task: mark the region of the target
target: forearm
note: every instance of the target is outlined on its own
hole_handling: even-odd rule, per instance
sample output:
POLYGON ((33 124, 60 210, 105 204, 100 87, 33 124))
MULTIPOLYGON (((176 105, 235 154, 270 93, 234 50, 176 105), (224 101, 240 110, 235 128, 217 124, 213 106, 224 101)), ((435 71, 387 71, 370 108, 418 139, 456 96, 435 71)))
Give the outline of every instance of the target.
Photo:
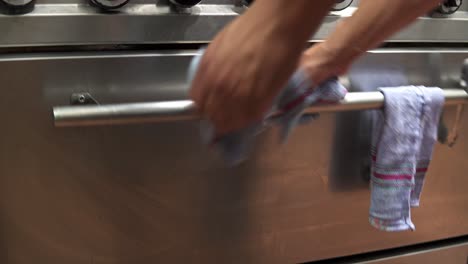
POLYGON ((218 135, 224 134, 242 129, 262 120, 271 108, 277 95, 287 82, 298 64, 298 60, 303 50, 306 41, 319 26, 333 4, 335 0, 258 0, 241 16, 232 22, 217 35, 206 49, 196 74, 193 80, 190 95, 202 116, 212 122, 218 135))
POLYGON ((336 57, 344 63, 349 63, 356 58, 368 50, 374 48, 387 38, 412 22, 418 17, 428 12, 439 4, 442 0, 361 0, 358 10, 350 17, 346 19, 338 25, 335 31, 329 37, 326 42, 325 48, 329 49, 336 53, 336 57))

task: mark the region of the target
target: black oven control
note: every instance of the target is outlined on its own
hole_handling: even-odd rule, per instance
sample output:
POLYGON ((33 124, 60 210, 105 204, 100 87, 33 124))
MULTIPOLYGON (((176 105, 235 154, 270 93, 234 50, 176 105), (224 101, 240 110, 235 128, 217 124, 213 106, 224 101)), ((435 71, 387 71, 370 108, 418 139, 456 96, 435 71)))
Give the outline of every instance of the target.
POLYGON ((244 0, 245 5, 249 6, 250 5, 255 1, 253 0, 244 0))
POLYGON ((202 0, 170 0, 171 3, 179 7, 188 8, 197 5, 202 0))
POLYGON ((116 9, 121 7, 128 3, 130 1, 128 0, 90 0, 91 4, 101 9, 106 10, 116 9))
POLYGON ((0 0, 0 10, 5 14, 23 14, 31 12, 34 8, 34 7, 36 0, 0 0))
POLYGON ((440 4, 436 11, 437 12, 441 14, 444 14, 449 15, 454 13, 460 8, 462 4, 462 0, 445 0, 444 2, 440 4))
POLYGON ((336 2, 333 8, 332 7, 332 11, 339 11, 343 10, 347 8, 352 4, 353 0, 336 0, 336 2))

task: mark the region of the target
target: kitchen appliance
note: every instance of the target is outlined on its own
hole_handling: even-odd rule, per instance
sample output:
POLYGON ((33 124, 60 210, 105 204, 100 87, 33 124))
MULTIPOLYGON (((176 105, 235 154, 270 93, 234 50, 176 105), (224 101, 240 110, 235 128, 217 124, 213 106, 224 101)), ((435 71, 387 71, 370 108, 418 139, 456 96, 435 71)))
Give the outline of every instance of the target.
MULTIPOLYGON (((466 191, 468 163, 467 117, 461 115, 457 143, 451 148, 441 143, 437 146, 423 193, 421 207, 413 210, 416 232, 388 233, 375 230, 368 223, 369 192, 365 166, 361 163, 367 154, 361 140, 364 133, 359 128, 359 112, 381 106, 382 96, 374 93, 355 93, 350 86, 350 97, 338 105, 309 109, 323 112, 319 120, 295 130, 286 146, 277 145, 274 129, 260 139, 252 160, 237 169, 226 168, 218 156, 202 145, 198 136, 198 123, 187 97, 186 69, 199 47, 207 43, 228 23, 249 8, 245 1, 227 0, 182 1, 178 0, 47 0, 27 1, 1 0, 0 31, 0 81, 4 89, 0 102, 2 126, 0 133, 0 231, 0 263, 290 263, 325 260, 331 263, 410 263, 466 263, 468 256, 468 195, 466 191)), ((421 18, 405 30, 391 37, 383 47, 370 52, 351 67, 354 71, 371 67, 388 67, 402 69, 412 84, 439 86, 446 89, 447 103, 443 118, 449 130, 457 123, 457 107, 466 100, 467 95, 463 88, 468 70, 468 3, 451 2, 421 18)), ((310 42, 320 41, 330 33, 339 21, 355 12, 357 0, 348 7, 337 6, 329 15, 310 42)), ((348 85, 347 75, 341 80, 348 85)))

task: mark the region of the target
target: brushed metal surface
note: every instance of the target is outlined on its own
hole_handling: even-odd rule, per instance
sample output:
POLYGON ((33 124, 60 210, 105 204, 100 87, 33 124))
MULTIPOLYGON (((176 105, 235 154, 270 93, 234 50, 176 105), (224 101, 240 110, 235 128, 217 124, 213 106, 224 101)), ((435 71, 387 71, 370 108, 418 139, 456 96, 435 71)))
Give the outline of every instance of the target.
POLYGON ((358 264, 409 264, 407 263, 416 264, 436 264, 440 263, 455 264, 464 264, 468 262, 468 243, 462 243, 464 244, 455 245, 431 250, 416 252, 409 254, 391 257, 379 260, 371 261, 361 262, 358 264))
MULTIPOLYGON (((177 101, 168 101, 103 105, 57 106, 52 109, 54 118, 54 123, 56 127, 75 126, 116 125, 142 123, 153 123, 200 119, 196 112, 195 104, 190 100, 181 100, 177 101)), ((384 95, 380 92, 352 92, 346 94, 344 99, 334 104, 326 103, 313 105, 303 111, 305 113, 349 112, 350 111, 379 109, 384 105, 384 95)), ((450 106, 464 104, 468 103, 468 93, 463 89, 448 89, 444 88, 445 105, 450 106)))
MULTIPOLYGON (((163 1, 132 1, 127 5, 117 11, 104 13, 95 8, 88 5, 86 1, 58 2, 47 1, 38 3, 32 12, 21 16, 0 15, 0 47, 50 46, 65 45, 103 45, 142 44, 193 43, 207 43, 228 23, 245 11, 245 7, 235 5, 235 0, 216 4, 212 2, 206 2, 189 9, 172 9, 169 4, 163 1)), ((468 22, 467 3, 464 3, 463 10, 449 16, 422 17, 415 23, 405 30, 391 37, 389 42, 459 42, 464 43, 468 36, 467 26, 468 22)), ((324 39, 336 26, 339 20, 350 15, 355 11, 356 7, 351 7, 342 11, 330 13, 325 19, 323 25, 311 39, 315 41, 324 39)))
MULTIPOLYGON (((106 264, 141 263, 291 263, 330 258, 468 234, 467 186, 468 122, 464 117, 458 144, 453 149, 437 145, 422 197, 421 207, 412 211, 416 232, 388 233, 375 230, 368 223, 369 189, 360 172, 350 164, 360 156, 353 146, 345 145, 335 136, 337 128, 348 132, 348 140, 352 142, 357 135, 352 113, 347 113, 348 122, 338 123, 342 114, 324 114, 310 125, 295 130, 287 145, 278 146, 274 129, 260 139, 251 160, 239 168, 227 169, 215 153, 201 144, 198 134, 198 122, 179 122, 164 124, 56 129, 50 112, 51 106, 68 104, 70 93, 88 91, 101 103, 111 103, 186 99, 185 70, 194 52, 166 52, 149 53, 95 53, 8 55, 0 56, 0 83, 5 84, 0 101, 0 118, 2 125, 0 132, 0 262, 5 264, 20 263, 93 263, 106 264), (349 163, 335 158, 337 154, 346 157, 349 163), (333 172, 332 167, 343 167, 340 173, 333 172)), ((440 86, 457 87, 462 62, 468 55, 468 50, 411 51, 407 50, 379 50, 371 53, 355 64, 352 68, 381 66, 400 67, 414 84, 433 85, 437 81, 440 86)), ((446 108, 446 123, 453 123, 454 109, 446 108)))

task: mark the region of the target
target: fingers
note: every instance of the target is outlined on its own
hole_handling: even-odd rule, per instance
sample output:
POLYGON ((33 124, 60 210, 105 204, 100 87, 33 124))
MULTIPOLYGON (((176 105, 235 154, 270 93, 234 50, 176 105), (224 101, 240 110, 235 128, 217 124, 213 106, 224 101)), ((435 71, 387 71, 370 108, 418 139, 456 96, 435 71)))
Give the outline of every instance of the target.
POLYGON ((204 111, 204 116, 214 124, 216 131, 217 135, 219 136, 241 128, 244 124, 243 123, 243 118, 242 113, 236 105, 243 104, 237 100, 240 99, 234 97, 228 93, 229 90, 238 88, 234 85, 230 84, 230 86, 215 85, 210 93, 206 98, 205 106, 204 111))
POLYGON ((273 46, 268 50, 259 49, 264 43, 263 37, 255 36, 255 39, 249 38, 249 45, 243 45, 245 41, 238 36, 240 31, 229 31, 228 27, 219 35, 215 39, 206 50, 201 60, 190 90, 190 96, 195 103, 197 110, 202 117, 213 124, 218 136, 242 129, 263 118, 266 109, 270 108, 276 93, 280 87, 284 76, 271 78, 271 72, 278 72, 281 58, 290 58, 287 53, 280 56, 271 56, 272 53, 277 55, 276 49, 285 52, 282 48, 273 46))
POLYGON ((222 65, 218 65, 210 58, 216 58, 216 47, 209 47, 203 57, 190 91, 190 96, 196 104, 197 110, 202 117, 210 121, 215 127, 217 134, 220 135, 230 132, 233 130, 242 128, 245 123, 242 111, 239 111, 239 106, 245 105, 245 102, 241 102, 242 98, 235 96, 236 92, 240 90, 239 84, 242 79, 237 77, 238 71, 231 72, 229 68, 223 68, 222 65))

